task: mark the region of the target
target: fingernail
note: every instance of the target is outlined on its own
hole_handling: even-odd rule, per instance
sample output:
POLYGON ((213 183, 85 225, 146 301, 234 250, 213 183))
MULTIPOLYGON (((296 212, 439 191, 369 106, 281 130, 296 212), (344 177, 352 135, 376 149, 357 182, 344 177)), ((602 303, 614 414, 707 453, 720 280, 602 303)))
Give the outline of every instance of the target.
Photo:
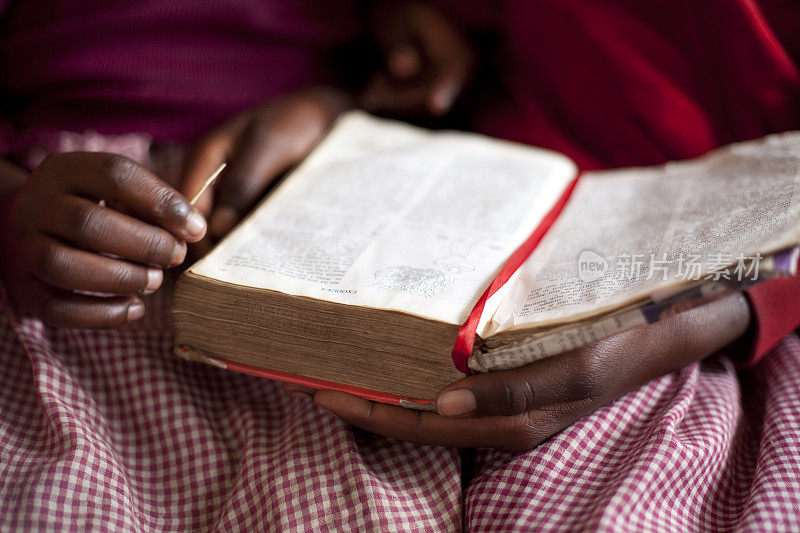
POLYGON ((186 256, 187 250, 187 246, 185 241, 178 241, 175 247, 172 258, 171 267, 177 266, 183 262, 186 256))
POLYGON ((232 229, 238 220, 238 213, 235 209, 228 207, 221 207, 215 211, 210 220, 210 226, 211 234, 216 237, 220 237, 232 229))
POLYGON ((450 83, 434 94, 431 100, 431 110, 433 113, 441 115, 447 112, 453 104, 458 94, 459 88, 458 83, 450 83))
POLYGON ((297 398, 303 398, 308 399, 312 398, 312 396, 303 392, 297 391, 286 392, 290 397, 297 398))
POLYGON ((144 316, 145 312, 145 305, 141 302, 136 302, 129 305, 127 311, 127 317, 128 321, 135 321, 140 319, 144 316))
POLYGON ((442 393, 437 400, 437 413, 443 416, 462 416, 474 412, 477 407, 477 402, 475 396, 471 390, 467 389, 455 389, 442 393))
POLYGON ((187 220, 185 228, 188 233, 194 237, 202 237, 205 231, 206 227, 206 222, 202 215, 196 212, 192 212, 189 216, 187 220))
POLYGON ((157 290, 161 285, 163 281, 163 274, 162 270, 154 268, 147 268, 147 278, 146 285, 144 289, 140 291, 142 295, 147 295, 151 294, 157 290))

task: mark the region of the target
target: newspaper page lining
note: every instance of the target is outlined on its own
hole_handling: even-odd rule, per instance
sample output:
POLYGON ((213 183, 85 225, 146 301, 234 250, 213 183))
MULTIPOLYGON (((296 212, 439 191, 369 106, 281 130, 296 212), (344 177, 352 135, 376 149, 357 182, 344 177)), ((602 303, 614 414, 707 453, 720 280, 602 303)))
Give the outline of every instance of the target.
POLYGON ((599 314, 686 281, 689 269, 702 277, 743 257, 789 248, 800 241, 800 222, 798 202, 800 187, 800 133, 792 132, 728 146, 697 160, 670 163, 660 167, 585 173, 566 208, 540 246, 494 298, 495 313, 484 318, 478 332, 483 338, 499 332, 558 324, 599 314), (598 266, 597 279, 581 278, 580 259, 588 256, 598 266))
POLYGON ((452 324, 461 324, 509 255, 535 228, 577 172, 573 162, 555 153, 466 133, 433 132, 353 111, 341 119, 312 155, 237 228, 206 257, 190 269, 194 273, 227 282, 348 304, 401 311, 452 324))
POLYGON ((693 282, 660 295, 651 295, 651 300, 625 307, 604 316, 582 322, 576 322, 535 332, 520 339, 497 343, 496 347, 491 346, 496 339, 491 339, 479 350, 474 351, 468 361, 468 367, 474 372, 486 372, 511 369, 527 365, 539 360, 579 348, 639 326, 648 325, 706 304, 723 297, 743 290, 752 285, 777 277, 796 275, 800 246, 795 247, 766 257, 761 261, 756 277, 739 280, 735 278, 693 282))

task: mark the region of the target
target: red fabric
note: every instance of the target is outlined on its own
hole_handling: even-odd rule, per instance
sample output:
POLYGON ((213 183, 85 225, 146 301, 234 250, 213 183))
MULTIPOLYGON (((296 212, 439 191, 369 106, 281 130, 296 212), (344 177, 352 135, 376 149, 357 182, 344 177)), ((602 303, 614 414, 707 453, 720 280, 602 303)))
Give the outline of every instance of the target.
MULTIPOLYGON (((498 98, 488 101, 474 118, 474 128, 489 134, 557 150, 573 158, 582 170, 648 164, 696 156, 725 143, 759 137, 769 133, 800 128, 800 71, 796 60, 800 54, 800 4, 774 0, 572 0, 507 0, 491 21, 503 36, 492 62, 498 66, 495 78, 501 81, 498 98)), ((765 284, 748 291, 757 327, 750 363, 755 362, 784 335, 800 324, 800 278, 765 284)))
MULTIPOLYGON (((539 0, 534 2, 507 0, 502 31, 504 38, 494 58, 504 93, 475 118, 475 127, 489 133, 560 151, 572 157, 583 170, 654 163, 696 156, 720 145, 798 127, 800 78, 796 63, 780 43, 757 4, 750 0, 653 0, 645 3, 638 0, 539 0)), ((795 7, 795 16, 800 17, 800 5, 795 7)))
POLYGON ((746 292, 753 312, 754 328, 754 335, 748 364, 755 364, 788 333, 800 327, 800 277, 789 278, 772 280, 753 287, 746 292))

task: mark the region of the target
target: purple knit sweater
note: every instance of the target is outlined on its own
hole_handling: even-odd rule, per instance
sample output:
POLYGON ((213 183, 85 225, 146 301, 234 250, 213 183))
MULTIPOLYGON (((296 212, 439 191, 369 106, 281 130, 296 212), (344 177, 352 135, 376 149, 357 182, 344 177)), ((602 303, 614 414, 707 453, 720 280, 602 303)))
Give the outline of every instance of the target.
POLYGON ((18 1, 0 0, 0 94, 2 101, 0 128, 0 154, 26 151, 31 145, 45 143, 57 132, 94 130, 102 134, 145 132, 157 140, 192 141, 223 120, 256 103, 330 78, 325 59, 330 48, 349 41, 358 29, 355 8, 350 2, 324 2, 309 0, 139 0, 30 0, 18 1))

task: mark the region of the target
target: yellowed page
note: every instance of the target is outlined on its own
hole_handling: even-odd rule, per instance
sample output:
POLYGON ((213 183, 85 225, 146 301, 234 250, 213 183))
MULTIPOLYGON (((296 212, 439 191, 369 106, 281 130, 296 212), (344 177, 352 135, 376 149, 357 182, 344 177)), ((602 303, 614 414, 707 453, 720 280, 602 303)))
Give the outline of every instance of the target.
POLYGON ((396 310, 452 324, 463 322, 473 305, 508 256, 530 234, 576 173, 573 163, 559 154, 471 134, 451 132, 433 132, 355 112, 345 115, 309 158, 208 256, 191 268, 194 273, 232 283, 360 306, 396 310))
MULTIPOLYGON (((561 323, 594 315, 683 282, 696 274, 713 276, 727 263, 793 246, 800 240, 800 211, 797 207, 800 189, 800 133, 792 132, 725 147, 699 159, 656 167, 587 173, 581 180, 565 210, 546 238, 499 294, 491 300, 496 312, 485 315, 479 333, 485 337, 497 332, 561 323)), ((727 269, 728 275, 737 274, 731 269, 727 269)))

